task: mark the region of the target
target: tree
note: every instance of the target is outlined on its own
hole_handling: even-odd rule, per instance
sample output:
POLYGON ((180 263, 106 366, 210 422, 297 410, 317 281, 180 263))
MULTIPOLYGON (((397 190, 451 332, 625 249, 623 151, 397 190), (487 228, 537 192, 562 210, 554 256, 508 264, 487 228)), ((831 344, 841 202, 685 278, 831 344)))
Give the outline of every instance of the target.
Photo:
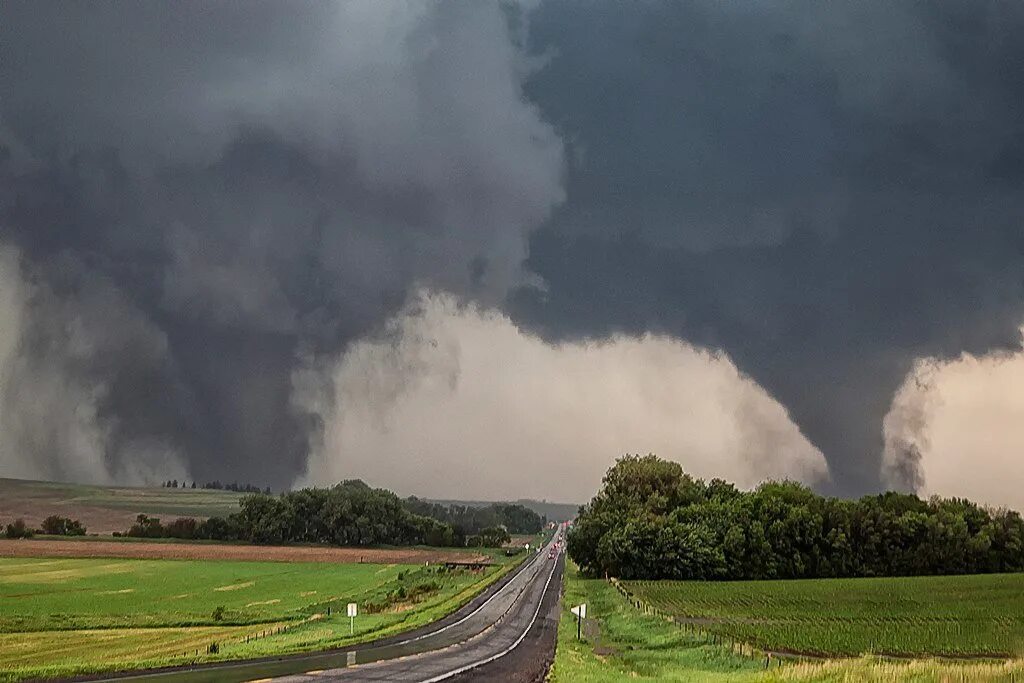
POLYGON ((794 482, 766 482, 753 491, 741 491, 719 479, 706 484, 685 474, 678 465, 652 457, 625 456, 617 461, 604 478, 603 487, 582 509, 568 537, 568 553, 588 575, 610 574, 626 578, 752 579, 906 575, 1017 571, 1024 569, 1024 522, 1016 512, 987 510, 965 499, 921 499, 914 495, 892 492, 851 501, 819 496, 805 486, 794 482))
POLYGON ((76 536, 86 535, 86 528, 79 521, 56 515, 52 515, 43 520, 40 527, 41 533, 49 535, 76 536))
POLYGON ((510 535, 504 527, 496 526, 483 529, 479 534, 471 538, 469 545, 481 547, 492 547, 496 548, 500 547, 511 540, 510 535))
POLYGON ((131 537, 159 538, 164 536, 164 531, 159 518, 151 518, 144 514, 139 514, 134 525, 124 534, 131 537))
POLYGON ((9 539, 15 539, 30 538, 34 535, 32 529, 27 526, 23 519, 18 518, 6 526, 6 537, 9 539))
POLYGON ((195 519, 189 518, 179 518, 163 526, 163 536, 170 538, 175 538, 191 540, 197 537, 197 532, 199 524, 195 519))

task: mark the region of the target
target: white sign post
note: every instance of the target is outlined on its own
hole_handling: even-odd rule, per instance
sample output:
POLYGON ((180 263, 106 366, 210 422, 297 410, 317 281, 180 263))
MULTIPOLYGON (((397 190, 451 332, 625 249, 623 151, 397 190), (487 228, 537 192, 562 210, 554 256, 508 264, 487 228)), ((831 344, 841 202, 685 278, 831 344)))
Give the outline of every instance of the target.
POLYGON ((582 621, 586 616, 587 607, 586 603, 585 603, 578 606, 571 608, 571 612, 578 617, 578 626, 577 639, 580 640, 581 638, 581 627, 582 621))
POLYGON ((354 619, 357 615, 357 603, 348 603, 347 608, 347 614, 350 619, 350 635, 354 633, 354 619))

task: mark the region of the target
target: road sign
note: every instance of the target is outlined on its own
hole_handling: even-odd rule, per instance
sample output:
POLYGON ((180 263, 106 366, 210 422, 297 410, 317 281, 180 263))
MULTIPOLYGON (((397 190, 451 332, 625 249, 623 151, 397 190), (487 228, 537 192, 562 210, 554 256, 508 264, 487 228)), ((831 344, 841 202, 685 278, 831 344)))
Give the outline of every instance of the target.
POLYGON ((347 608, 347 615, 350 619, 350 635, 354 634, 354 619, 357 615, 357 603, 348 603, 347 608))
POLYGON ((586 603, 584 603, 575 607, 571 608, 571 612, 578 617, 578 622, 577 639, 580 640, 581 638, 581 627, 582 621, 586 616, 587 607, 586 603))

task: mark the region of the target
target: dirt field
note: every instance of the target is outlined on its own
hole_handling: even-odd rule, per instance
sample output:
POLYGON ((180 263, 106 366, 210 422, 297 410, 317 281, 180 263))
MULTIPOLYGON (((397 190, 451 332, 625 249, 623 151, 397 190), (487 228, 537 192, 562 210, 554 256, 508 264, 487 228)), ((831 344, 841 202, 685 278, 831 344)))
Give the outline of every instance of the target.
POLYGON ((48 515, 60 515, 80 520, 91 533, 104 535, 128 529, 140 513, 163 518, 166 522, 178 517, 192 517, 200 519, 215 515, 226 515, 237 510, 241 494, 225 491, 182 489, 111 487, 18 480, 0 478, 0 525, 18 518, 24 519, 29 525, 36 526, 48 515))
POLYGON ((98 541, 24 540, 0 539, 0 557, 48 557, 219 560, 356 563, 409 564, 434 563, 452 560, 487 560, 486 556, 454 550, 413 548, 393 549, 375 549, 199 544, 98 541))

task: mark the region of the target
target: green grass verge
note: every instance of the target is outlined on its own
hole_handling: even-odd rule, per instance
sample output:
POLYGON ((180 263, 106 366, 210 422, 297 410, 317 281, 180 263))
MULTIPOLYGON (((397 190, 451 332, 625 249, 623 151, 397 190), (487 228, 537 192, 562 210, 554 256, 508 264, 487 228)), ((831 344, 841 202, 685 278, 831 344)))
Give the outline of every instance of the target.
POLYGON ((447 615, 516 566, 511 560, 482 572, 404 565, 154 560, 38 559, 0 558, 0 682, 35 677, 49 677, 301 652, 363 642, 418 627, 447 615), (350 635, 344 606, 351 601, 361 605, 354 635, 350 635), (221 645, 218 655, 206 654, 206 647, 214 641, 221 645))
POLYGON ((626 589, 644 601, 669 614, 689 618, 708 631, 718 633, 768 649, 828 655, 854 656, 869 653, 888 655, 1019 656, 1024 650, 1024 574, 999 575, 732 582, 623 582, 626 589))
POLYGON ((597 683, 644 680, 687 682, 741 681, 754 679, 761 671, 762 664, 750 658, 733 655, 728 648, 706 643, 658 617, 645 615, 637 611, 605 580, 580 578, 576 565, 567 563, 556 654, 550 677, 551 683, 597 683), (588 617, 583 641, 577 641, 577 619, 569 610, 580 603, 588 603, 588 617))

